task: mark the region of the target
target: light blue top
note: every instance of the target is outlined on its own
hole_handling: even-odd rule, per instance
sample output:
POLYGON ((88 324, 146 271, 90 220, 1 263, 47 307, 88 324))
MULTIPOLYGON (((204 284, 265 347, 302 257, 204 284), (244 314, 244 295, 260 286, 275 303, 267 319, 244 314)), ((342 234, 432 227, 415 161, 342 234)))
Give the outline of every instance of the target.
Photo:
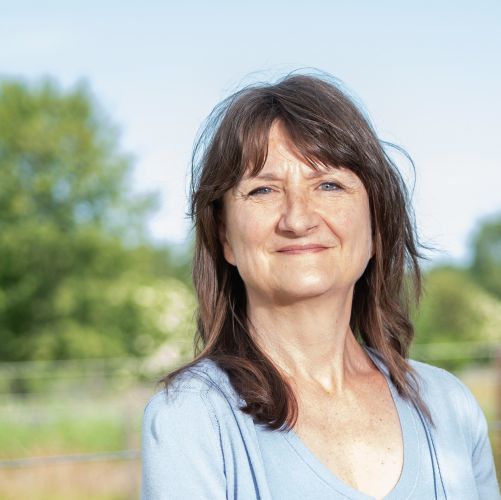
MULTIPOLYGON (((196 366, 198 375, 184 373, 166 393, 162 390, 150 400, 145 409, 142 431, 142 482, 141 499, 146 500, 172 499, 177 500, 335 500, 339 499, 366 500, 370 498, 336 477, 306 446, 294 431, 270 431, 239 409, 243 402, 231 385, 225 372, 210 360, 202 360, 196 366)), ((476 400, 469 390, 458 378, 446 371, 430 365, 410 360, 422 380, 422 395, 432 414, 436 428, 425 425, 421 415, 412 404, 400 397, 389 378, 387 369, 374 350, 365 348, 377 367, 385 376, 397 408, 403 435, 404 463, 399 481, 385 498, 389 500, 417 499, 494 500, 501 498, 496 477, 492 452, 488 438, 486 420, 476 400)))

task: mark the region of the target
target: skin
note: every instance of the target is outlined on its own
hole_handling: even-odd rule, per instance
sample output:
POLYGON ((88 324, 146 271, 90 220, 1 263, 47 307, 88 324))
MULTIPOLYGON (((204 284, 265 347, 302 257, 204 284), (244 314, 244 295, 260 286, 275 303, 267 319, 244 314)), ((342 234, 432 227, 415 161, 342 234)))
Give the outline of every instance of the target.
POLYGON ((371 220, 368 196, 362 181, 348 168, 319 166, 319 173, 296 154, 282 125, 276 121, 270 130, 267 161, 257 177, 245 176, 238 185, 223 195, 223 220, 219 235, 227 262, 237 267, 246 287, 250 331, 259 347, 267 353, 291 385, 298 401, 298 420, 294 430, 318 458, 341 479, 362 492, 381 499, 397 482, 403 463, 403 443, 397 412, 385 379, 356 340, 349 326, 354 286, 373 255, 371 220))
POLYGON ((344 168, 321 168, 320 175, 294 153, 283 127, 278 121, 271 127, 267 160, 258 177, 244 177, 239 184, 225 194, 223 201, 224 211, 220 236, 226 260, 237 267, 246 287, 248 299, 248 313, 258 341, 283 369, 293 377, 316 382, 328 392, 342 391, 346 375, 370 365, 368 358, 356 341, 349 327, 349 322, 354 285, 363 272, 373 254, 369 202, 363 183, 353 172, 344 168), (320 247, 302 251, 283 251, 285 246, 314 244, 320 247))

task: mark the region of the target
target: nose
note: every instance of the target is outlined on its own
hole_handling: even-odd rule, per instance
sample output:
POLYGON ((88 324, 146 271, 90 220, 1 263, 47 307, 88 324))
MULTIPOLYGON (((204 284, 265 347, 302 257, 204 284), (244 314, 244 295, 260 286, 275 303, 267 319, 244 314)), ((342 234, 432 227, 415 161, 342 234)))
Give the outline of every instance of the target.
POLYGON ((300 236, 307 233, 314 228, 318 226, 318 216, 312 202, 309 198, 308 194, 301 192, 288 192, 285 197, 284 202, 284 207, 278 225, 279 230, 290 233, 294 233, 294 235, 300 236))

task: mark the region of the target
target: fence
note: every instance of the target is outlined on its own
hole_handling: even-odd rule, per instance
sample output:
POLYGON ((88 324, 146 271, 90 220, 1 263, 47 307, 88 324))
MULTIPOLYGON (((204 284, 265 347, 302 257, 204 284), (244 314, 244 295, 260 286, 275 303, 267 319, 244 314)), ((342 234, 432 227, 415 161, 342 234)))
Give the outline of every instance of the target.
MULTIPOLYGON (((160 374, 152 373, 148 360, 120 359, 9 363, 0 364, 0 494, 0 498, 71 498, 76 500, 80 498, 137 498, 139 493, 140 465, 140 424, 144 405, 156 390, 155 382, 160 374), (33 490, 26 489, 28 474, 33 490), (95 481, 95 477, 103 477, 102 481, 95 481), (86 466, 88 474, 81 472, 86 466)), ((474 368, 463 369, 461 375, 476 395, 488 417, 491 436, 499 471, 501 454, 501 343, 470 342, 449 344, 415 345, 411 357, 435 364, 442 362, 455 363, 465 358, 477 361, 474 368)))

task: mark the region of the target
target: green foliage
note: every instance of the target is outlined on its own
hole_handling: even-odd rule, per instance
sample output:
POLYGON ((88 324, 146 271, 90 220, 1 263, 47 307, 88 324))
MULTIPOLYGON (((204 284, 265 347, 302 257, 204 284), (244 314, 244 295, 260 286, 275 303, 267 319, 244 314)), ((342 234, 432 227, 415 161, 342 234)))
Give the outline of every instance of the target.
POLYGON ((474 258, 471 268, 471 274, 478 283, 492 294, 501 299, 501 215, 485 222, 480 228, 473 241, 474 258))
POLYGON ((461 341, 478 340, 486 320, 482 311, 477 306, 478 298, 485 293, 472 279, 465 270, 453 267, 439 267, 431 270, 426 274, 424 282, 424 296, 415 318, 416 336, 416 341, 422 343, 434 342, 461 341))
POLYGON ((424 295, 418 310, 414 312, 413 319, 416 331, 415 343, 411 351, 411 357, 423 359, 451 370, 458 369, 470 363, 472 359, 478 360, 487 359, 491 353, 482 348, 482 343, 499 341, 501 329, 501 301, 477 284, 467 269, 451 266, 442 266, 431 269, 424 277, 424 295), (419 349, 419 344, 429 345, 426 350, 419 349), (459 343, 460 349, 454 348, 459 343))
POLYGON ((150 196, 142 198, 130 196, 128 177, 131 165, 131 159, 118 150, 118 132, 100 112, 86 88, 81 86, 68 93, 63 93, 51 80, 34 87, 17 82, 3 82, 0 86, 0 135, 1 189, 0 206, 3 224, 28 222, 68 232, 84 226, 101 227, 114 234, 134 231, 137 238, 145 214, 155 200, 150 196))
POLYGON ((185 276, 185 265, 176 265, 168 249, 154 248, 148 243, 143 230, 146 217, 156 203, 155 196, 134 196, 128 187, 132 161, 119 150, 118 133, 101 112, 84 85, 65 93, 50 80, 32 87, 22 82, 4 82, 0 84, 0 269, 0 361, 134 355, 145 355, 170 334, 160 320, 164 312, 160 305, 154 308, 144 306, 137 298, 137 289, 143 286, 161 286, 163 277, 176 273, 185 276))

